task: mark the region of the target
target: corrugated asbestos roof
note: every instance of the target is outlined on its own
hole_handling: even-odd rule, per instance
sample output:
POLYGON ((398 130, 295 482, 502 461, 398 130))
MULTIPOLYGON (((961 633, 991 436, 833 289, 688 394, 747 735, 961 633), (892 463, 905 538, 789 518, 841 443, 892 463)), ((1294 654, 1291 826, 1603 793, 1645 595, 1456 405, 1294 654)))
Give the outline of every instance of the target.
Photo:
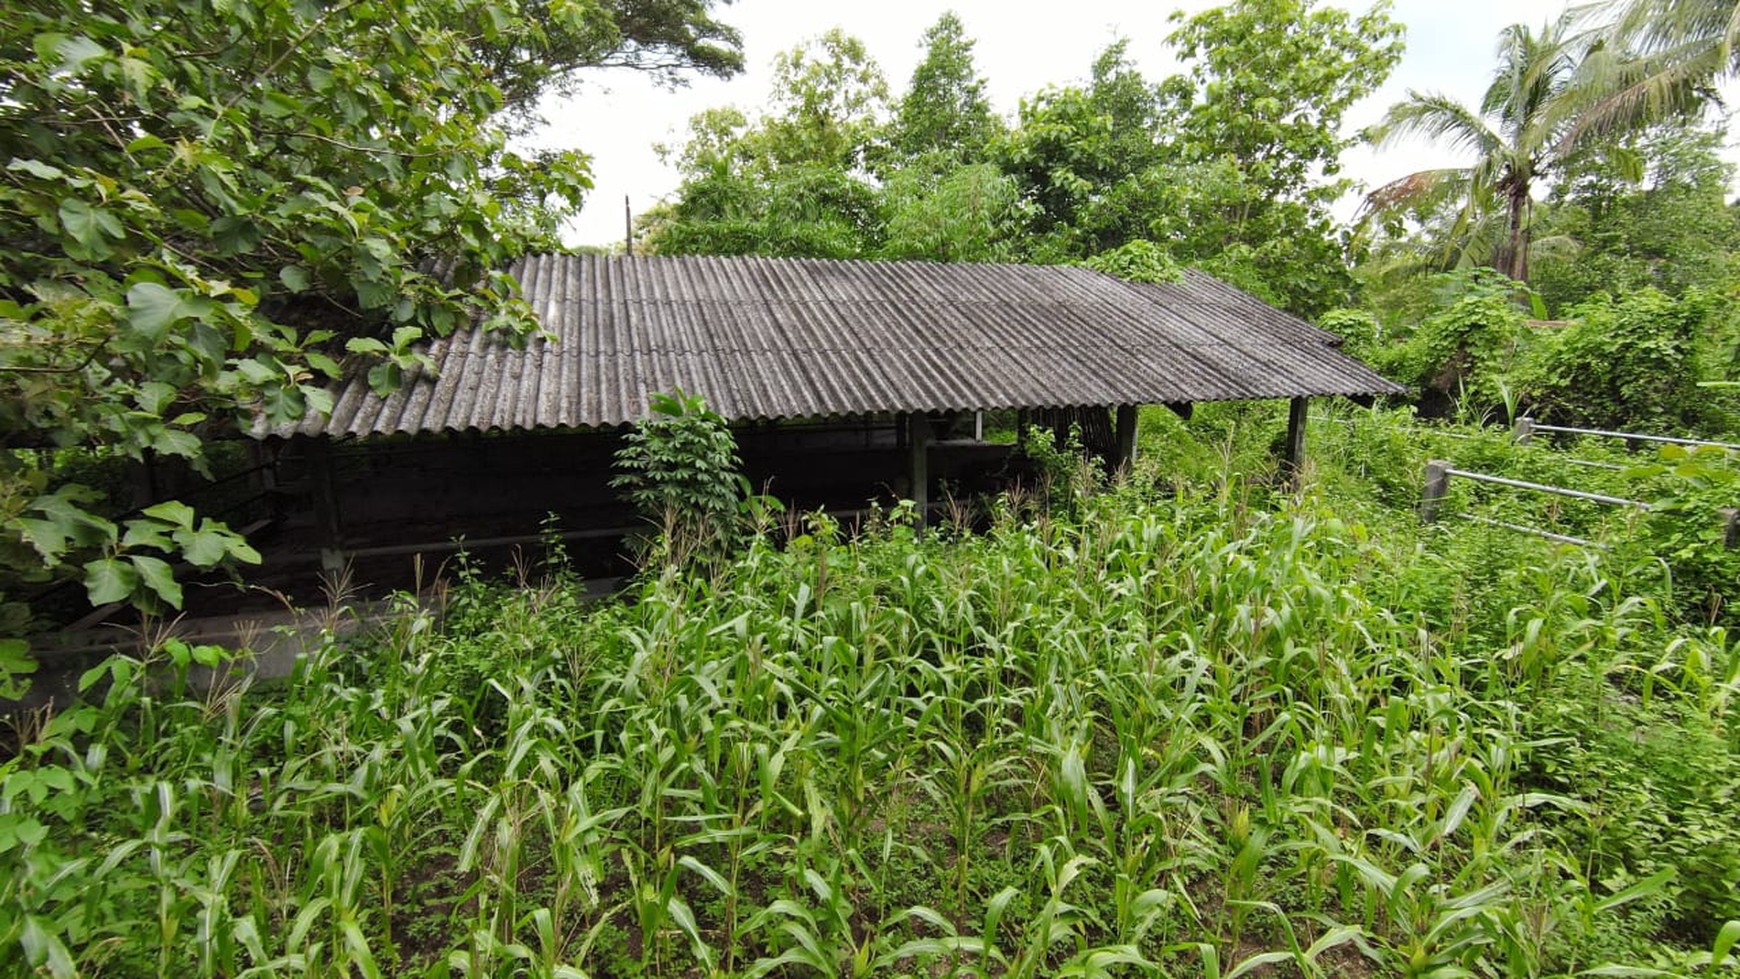
POLYGON ((1205 275, 1189 271, 1176 285, 1133 284, 1080 267, 710 257, 532 256, 513 269, 550 340, 533 339, 521 350, 479 331, 463 330, 428 346, 437 373, 415 372, 388 398, 373 394, 362 376, 338 385, 331 418, 313 417, 271 433, 357 437, 398 433, 615 426, 645 415, 650 394, 678 389, 703 395, 711 408, 730 419, 766 419, 888 412, 1054 407, 1388 393, 1402 390, 1333 347, 1337 338, 1205 275))

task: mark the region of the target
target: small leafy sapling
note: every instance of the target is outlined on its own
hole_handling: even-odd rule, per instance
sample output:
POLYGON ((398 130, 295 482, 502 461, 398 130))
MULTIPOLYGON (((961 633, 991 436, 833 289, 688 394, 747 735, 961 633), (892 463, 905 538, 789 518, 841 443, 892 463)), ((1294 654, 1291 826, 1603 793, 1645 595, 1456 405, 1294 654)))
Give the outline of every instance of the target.
POLYGON ((703 398, 678 391, 654 395, 650 402, 651 413, 639 420, 626 436, 614 460, 619 473, 611 482, 644 519, 658 529, 655 551, 674 564, 723 557, 741 536, 743 504, 750 494, 735 440, 724 418, 707 408, 703 398))

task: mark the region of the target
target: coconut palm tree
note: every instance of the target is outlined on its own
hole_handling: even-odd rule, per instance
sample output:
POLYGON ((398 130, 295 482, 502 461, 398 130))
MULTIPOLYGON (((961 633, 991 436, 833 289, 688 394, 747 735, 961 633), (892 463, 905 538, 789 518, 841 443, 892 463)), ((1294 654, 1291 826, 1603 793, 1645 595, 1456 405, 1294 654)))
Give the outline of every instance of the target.
POLYGON ((1576 148, 1562 139, 1577 117, 1566 104, 1579 64, 1567 42, 1566 20, 1535 30, 1516 24, 1502 32, 1498 49, 1499 64, 1478 108, 1470 108, 1443 94, 1410 91, 1408 99, 1391 107, 1376 136, 1380 146, 1409 138, 1427 138, 1474 154, 1476 160, 1467 166, 1418 171, 1378 188, 1367 196, 1368 211, 1392 213, 1444 201, 1459 201, 1446 244, 1454 255, 1486 253, 1486 264, 1518 281, 1527 279, 1534 202, 1533 193, 1542 176, 1557 167, 1576 148), (1497 242, 1480 242, 1480 231, 1494 227, 1489 217, 1500 208, 1504 217, 1497 242))

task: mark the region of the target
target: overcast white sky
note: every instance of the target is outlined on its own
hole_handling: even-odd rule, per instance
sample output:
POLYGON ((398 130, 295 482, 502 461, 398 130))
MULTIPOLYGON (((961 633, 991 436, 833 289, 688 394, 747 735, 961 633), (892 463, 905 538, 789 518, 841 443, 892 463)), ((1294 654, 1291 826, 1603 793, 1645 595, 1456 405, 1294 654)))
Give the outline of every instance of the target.
MULTIPOLYGON (((1061 5, 1001 0, 957 0, 947 3, 888 0, 847 4, 798 0, 740 0, 722 8, 722 18, 743 33, 747 71, 728 81, 696 79, 687 88, 664 90, 629 72, 599 75, 574 97, 546 106, 547 126, 534 138, 538 144, 579 148, 593 155, 595 188, 567 236, 573 244, 602 244, 623 239, 625 194, 637 214, 675 190, 679 178, 653 153, 653 143, 679 140, 691 115, 709 106, 735 104, 753 112, 765 102, 772 56, 836 26, 863 39, 898 97, 920 57, 919 36, 947 9, 955 10, 976 42, 975 56, 997 110, 1011 118, 1021 98, 1048 85, 1083 80, 1095 55, 1117 36, 1131 39, 1130 52, 1151 79, 1159 79, 1176 69, 1163 40, 1171 29, 1166 17, 1176 8, 1194 12, 1216 5, 1214 1, 1072 0, 1061 5)), ((1498 31, 1512 23, 1544 24, 1565 9, 1565 0, 1395 0, 1392 16, 1407 27, 1405 56, 1384 87, 1352 112, 1346 123, 1354 129, 1372 123, 1410 88, 1441 91, 1472 104, 1490 80, 1498 31)), ((1412 144, 1376 153, 1361 147, 1343 157, 1348 176, 1373 184, 1445 161, 1444 151, 1412 144)), ((1368 0, 1346 0, 1340 5, 1356 11, 1370 7, 1368 0)))

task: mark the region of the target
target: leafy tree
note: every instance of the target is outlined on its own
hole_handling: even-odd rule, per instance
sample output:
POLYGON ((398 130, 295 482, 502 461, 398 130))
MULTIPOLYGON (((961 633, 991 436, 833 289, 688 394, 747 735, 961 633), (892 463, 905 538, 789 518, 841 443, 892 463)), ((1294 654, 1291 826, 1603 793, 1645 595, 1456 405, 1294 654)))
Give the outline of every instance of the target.
POLYGON ((1337 199, 1348 185, 1337 180, 1340 154, 1359 140, 1342 133, 1346 110, 1381 85, 1402 56, 1402 27, 1389 17, 1388 3, 1380 3, 1358 18, 1336 7, 1319 6, 1314 0, 1239 0, 1188 18, 1176 12, 1172 19, 1181 25, 1168 39, 1189 71, 1165 85, 1170 119, 1182 163, 1231 159, 1264 202, 1298 201, 1318 207, 1337 199))
POLYGON ((778 165, 821 164, 852 170, 863 167, 866 151, 887 112, 888 90, 885 77, 860 40, 834 28, 814 40, 775 57, 770 110, 760 132, 770 159, 778 165))
POLYGON ((1329 208, 1348 186, 1336 177, 1340 152, 1351 142, 1339 132, 1346 108, 1380 84, 1400 55, 1399 30, 1382 5, 1360 18, 1304 0, 1240 0, 1179 22, 1170 40, 1186 70, 1156 85, 1145 80, 1128 59, 1128 41, 1115 42, 1096 61, 1088 87, 1047 90, 1022 105, 1017 130, 1004 142, 999 160, 1021 185, 1030 216, 1027 257, 1042 261, 1080 259, 1144 240, 1161 246, 1180 264, 1197 265, 1284 306, 1307 314, 1344 301, 1349 288, 1343 237, 1329 208))
POLYGON ((1083 85, 1048 88, 1021 103, 1016 128, 989 141, 982 161, 974 158, 979 137, 994 125, 957 19, 945 16, 926 36, 928 51, 874 161, 881 221, 862 226, 856 209, 805 196, 806 206, 772 206, 773 196, 793 190, 790 172, 801 161, 838 175, 824 181, 812 173, 804 187, 844 187, 856 178, 867 157, 862 139, 876 114, 876 89, 860 47, 837 37, 781 60, 775 103, 759 122, 727 109, 697 117, 679 159, 686 179, 679 200, 654 222, 657 247, 681 250, 1071 262, 1143 242, 1166 251, 1169 261, 1202 267, 1277 303, 1307 314, 1344 301, 1349 287, 1344 238, 1328 207, 1347 187, 1336 175, 1339 154, 1351 141, 1339 134, 1346 108, 1381 82, 1399 55, 1399 30, 1382 6, 1359 18, 1309 0, 1239 0, 1181 23, 1171 39, 1190 68, 1158 86, 1139 72, 1123 39, 1098 54, 1083 85))
POLYGON ((902 162, 930 157, 969 163, 983 160, 989 143, 1003 132, 1003 124, 992 109, 985 93, 986 81, 977 71, 972 54, 973 45, 957 15, 951 11, 944 14, 922 37, 927 54, 914 71, 907 91, 900 101, 889 129, 888 142, 902 162))
POLYGON ((887 180, 882 194, 885 229, 880 254, 887 258, 947 261, 997 261, 1007 259, 1012 250, 1012 237, 1018 231, 1021 213, 1016 183, 991 163, 964 165, 938 177, 919 167, 897 171, 887 180))
MULTIPOLYGON (((69 0, 26 0, 0 13, 0 60, 6 80, 0 109, 0 234, 10 245, 0 272, 0 439, 5 447, 95 445, 138 459, 150 452, 202 465, 204 440, 215 434, 330 408, 322 383, 340 373, 343 353, 379 359, 370 377, 383 387, 394 383, 419 335, 446 333, 481 310, 488 327, 526 327, 532 320, 502 270, 521 251, 556 246, 556 224, 590 186, 583 153, 525 155, 509 149, 503 109, 573 66, 616 61, 609 37, 647 57, 670 44, 621 20, 584 58, 570 51, 530 77, 516 73, 555 31, 573 41, 621 9, 563 2, 528 8, 485 0, 356 0, 326 5, 279 0, 174 3, 146 0, 95 6, 69 0)), ((206 564, 205 525, 178 509, 138 532, 92 510, 92 493, 22 468, 19 454, 1 455, 0 526, 11 554, 28 547, 32 572, 84 573, 93 601, 135 595, 175 604, 179 594, 156 563, 181 555, 206 564)), ((665 4, 668 10, 706 11, 706 2, 665 4)))
POLYGON ((755 117, 734 105, 704 110, 690 118, 688 136, 680 146, 658 145, 660 156, 676 165, 685 180, 705 177, 719 167, 761 178, 788 166, 826 166, 848 171, 859 169, 887 111, 887 86, 880 69, 859 40, 835 29, 774 57, 771 99, 766 110, 755 117))
POLYGON ((725 78, 743 70, 741 36, 735 28, 715 20, 712 11, 716 0, 531 0, 516 5, 514 28, 477 41, 475 54, 485 65, 488 78, 500 88, 505 106, 529 116, 543 94, 572 91, 585 70, 607 68, 643 71, 668 84, 682 84, 690 71, 725 78))
POLYGON ((1717 154, 1725 138, 1720 130, 1675 125, 1658 126, 1624 138, 1620 149, 1646 165, 1644 180, 1632 180, 1634 172, 1611 163, 1612 152, 1590 152, 1568 164, 1550 199, 1553 208, 1542 224, 1551 234, 1578 242, 1576 250, 1536 262, 1532 281, 1552 310, 1564 309, 1600 291, 1620 294, 1652 285, 1675 297, 1693 288, 1722 289, 1736 279, 1740 221, 1726 199, 1734 169, 1717 154))
POLYGON ((654 149, 663 162, 672 165, 687 179, 704 175, 720 165, 732 170, 771 166, 771 162, 763 158, 759 141, 744 138, 751 127, 751 119, 745 111, 733 104, 705 109, 689 118, 687 136, 680 145, 660 143, 654 145, 654 149))
POLYGON ((1017 181, 1028 216, 1026 257, 1043 262, 1082 258, 1142 236, 1141 229, 1094 213, 1097 204, 1117 183, 1160 163, 1157 90, 1138 71, 1128 54, 1127 39, 1110 44, 1094 61, 1089 85, 1045 89, 1020 104, 1016 129, 998 146, 995 156, 1000 166, 1017 181))
POLYGON ((1359 138, 1343 135, 1345 111, 1383 82, 1401 56, 1401 29, 1381 3, 1359 16, 1309 0, 1239 0, 1190 17, 1172 15, 1179 26, 1168 39, 1187 69, 1161 86, 1170 170, 1149 183, 1174 185, 1168 208, 1158 209, 1148 231, 1158 240, 1173 241, 1175 255, 1283 306, 1308 315, 1345 301, 1351 285, 1344 256, 1346 242, 1329 208, 1351 185, 1339 176, 1339 155, 1359 138))
POLYGON ((708 172, 684 182, 678 201, 647 213, 641 221, 646 247, 661 254, 768 255, 785 257, 852 258, 871 254, 883 235, 877 191, 864 180, 837 167, 821 165, 793 165, 766 172, 734 170, 720 163, 708 172))
POLYGON ((707 110, 690 119, 690 136, 681 148, 661 148, 667 159, 674 158, 684 178, 675 202, 643 216, 644 239, 649 249, 672 254, 747 254, 841 258, 868 255, 880 237, 877 197, 864 169, 872 143, 884 123, 887 89, 880 70, 860 41, 834 30, 775 58, 773 95, 767 112, 754 119, 734 107, 707 110))
POLYGON ((1188 18, 1174 14, 1178 27, 1168 39, 1187 70, 1163 82, 1157 91, 1158 164, 1115 185, 1097 201, 1093 217, 1101 228, 1123 228, 1119 234, 1098 233, 1103 244, 1138 236, 1166 243, 1177 261, 1203 268, 1275 303, 1308 315, 1345 301, 1351 284, 1346 265, 1346 238, 1329 208, 1350 186, 1339 174, 1339 154, 1357 139, 1342 134, 1346 109, 1380 85, 1401 55, 1400 29, 1381 4, 1359 17, 1305 0, 1239 0, 1188 18))

